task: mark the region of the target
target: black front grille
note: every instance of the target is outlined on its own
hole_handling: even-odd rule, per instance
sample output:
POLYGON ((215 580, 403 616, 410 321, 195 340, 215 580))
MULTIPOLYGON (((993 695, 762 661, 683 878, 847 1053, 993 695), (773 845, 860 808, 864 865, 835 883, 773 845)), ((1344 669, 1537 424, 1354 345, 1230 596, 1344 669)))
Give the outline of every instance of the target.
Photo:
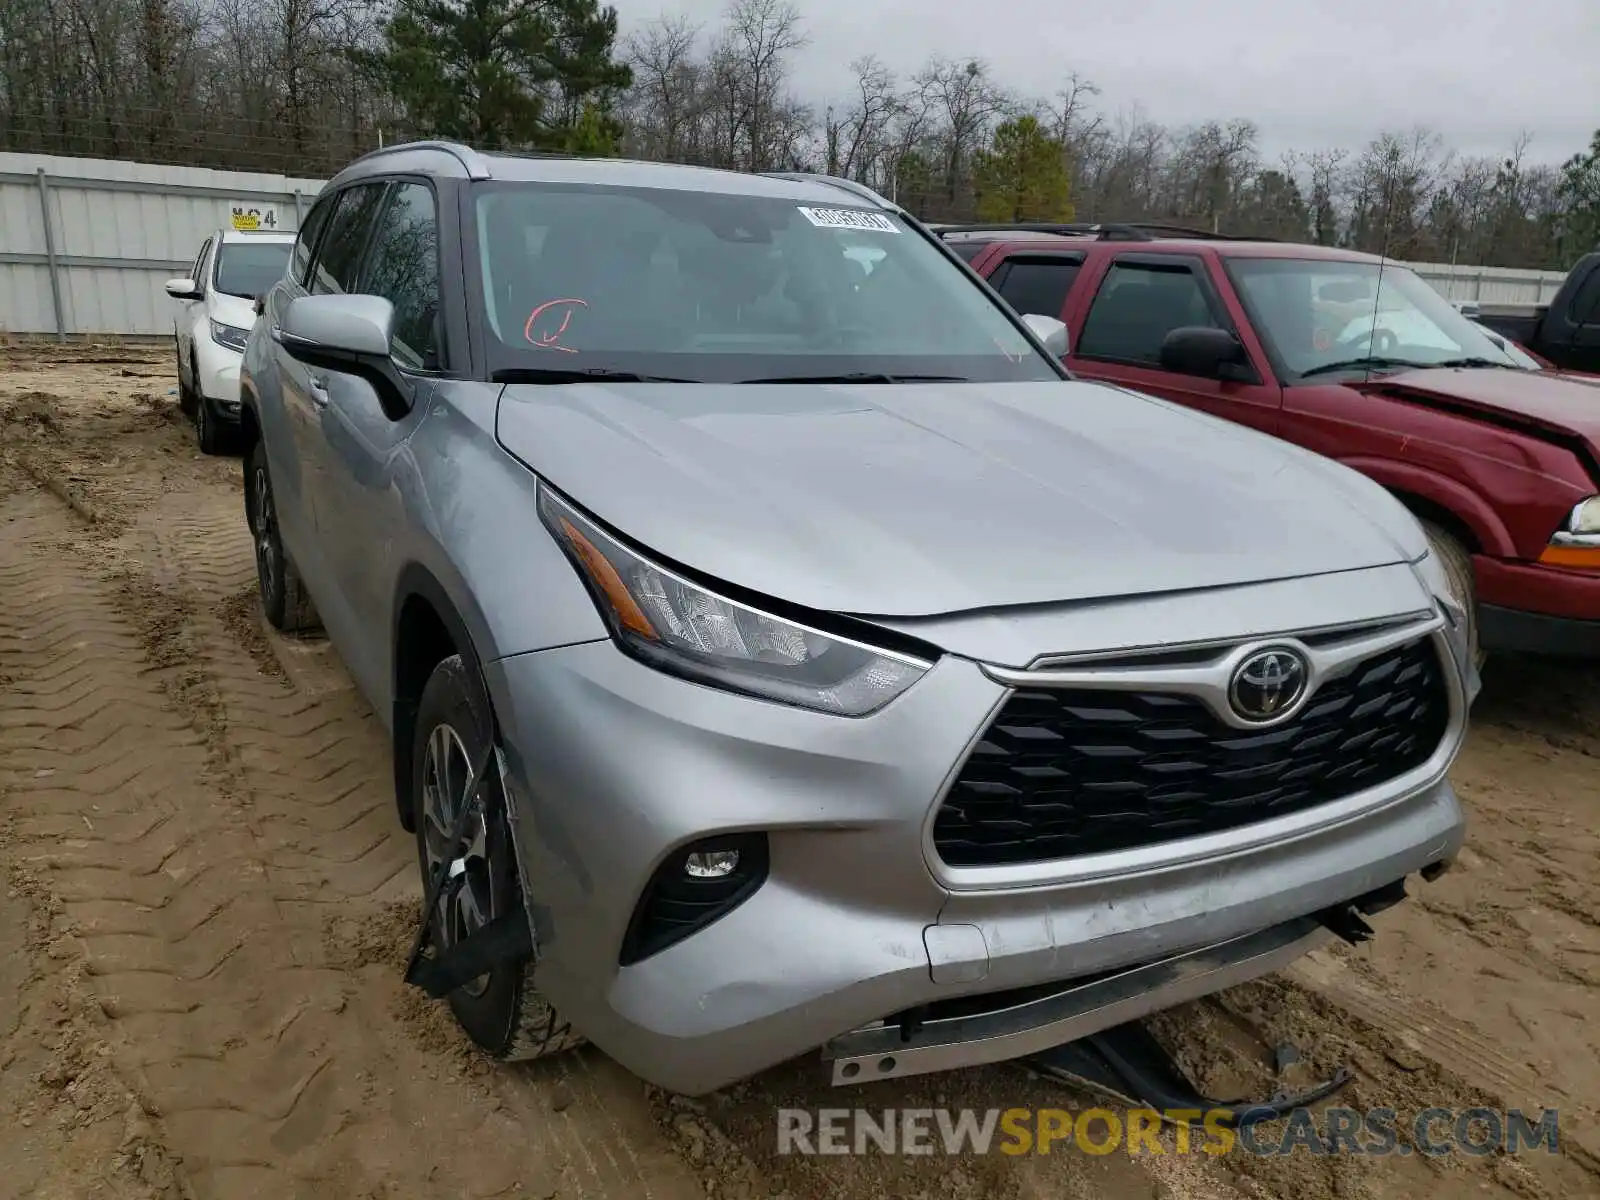
POLYGON ((1231 728, 1195 697, 1084 688, 1020 690, 1009 699, 973 751, 937 815, 934 831, 937 852, 952 867, 1011 864, 1115 851, 1225 830, 1317 806, 1391 779, 1425 762, 1439 744, 1448 721, 1448 699, 1433 642, 1426 638, 1375 656, 1339 678, 1325 682, 1299 714, 1282 726, 1256 731, 1231 728))

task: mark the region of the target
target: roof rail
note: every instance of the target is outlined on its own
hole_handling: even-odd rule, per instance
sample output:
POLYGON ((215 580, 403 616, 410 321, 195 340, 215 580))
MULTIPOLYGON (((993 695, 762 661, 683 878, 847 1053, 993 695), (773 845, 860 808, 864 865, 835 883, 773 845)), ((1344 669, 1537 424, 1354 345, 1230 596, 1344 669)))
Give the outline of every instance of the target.
POLYGON ((1000 237, 1009 232, 1032 232, 1057 234, 1065 236, 1085 236, 1114 241, 1149 241, 1164 238, 1233 241, 1275 241, 1279 239, 1256 236, 1237 236, 1177 225, 1149 222, 1067 223, 1018 222, 1000 223, 955 224, 935 226, 934 231, 941 237, 953 233, 992 233, 1000 237))
POLYGON ((487 161, 479 152, 466 145, 446 140, 425 139, 391 144, 369 152, 354 161, 360 162, 380 156, 406 151, 419 150, 435 150, 451 155, 464 167, 471 180, 486 180, 493 177, 487 161))
POLYGON ((886 209, 897 210, 898 206, 866 185, 844 178, 821 173, 799 172, 763 172, 766 177, 795 181, 825 184, 851 193, 859 198, 886 209))

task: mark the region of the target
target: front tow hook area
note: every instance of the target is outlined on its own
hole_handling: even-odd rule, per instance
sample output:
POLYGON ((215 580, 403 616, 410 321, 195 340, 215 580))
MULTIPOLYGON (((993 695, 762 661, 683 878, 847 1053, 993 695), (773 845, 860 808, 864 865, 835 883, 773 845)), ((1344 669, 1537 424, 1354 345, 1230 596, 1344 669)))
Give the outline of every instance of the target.
POLYGON ((1052 985, 937 1002, 832 1040, 823 1051, 838 1085, 1007 1060, 1132 1106, 1154 1109, 1171 1123, 1196 1110, 1235 1127, 1273 1119, 1339 1092, 1353 1076, 1342 1064, 1329 1078, 1298 1091, 1281 1090, 1265 1100, 1219 1100, 1202 1094, 1142 1022, 1150 1015, 1274 972, 1335 937, 1356 945, 1373 937, 1366 918, 1406 898, 1404 877, 1342 903, 1261 931, 1152 962, 1052 985))
POLYGON ((1354 1078, 1351 1069, 1341 1065, 1332 1077, 1298 1091, 1281 1090, 1265 1100, 1219 1100, 1202 1094, 1142 1022, 1134 1021, 1043 1052, 1025 1061, 1025 1065, 1042 1075, 1107 1097, 1130 1108, 1155 1109, 1165 1123, 1177 1123, 1185 1119, 1197 1122, 1205 1115, 1215 1124, 1236 1128, 1280 1118, 1293 1110, 1327 1098, 1345 1087, 1354 1078))

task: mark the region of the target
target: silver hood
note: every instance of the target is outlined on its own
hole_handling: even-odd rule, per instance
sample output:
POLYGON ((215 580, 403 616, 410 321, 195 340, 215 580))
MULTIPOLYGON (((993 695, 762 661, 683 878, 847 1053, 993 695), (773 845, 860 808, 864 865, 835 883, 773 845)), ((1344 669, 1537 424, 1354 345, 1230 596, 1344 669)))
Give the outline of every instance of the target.
POLYGON ((498 437, 507 450, 559 490, 641 547, 698 572, 814 609, 876 616, 921 616, 998 607, 1205 588, 1380 566, 1417 557, 1424 548, 1419 529, 1401 507, 1365 478, 1281 441, 1135 392, 1089 382, 1011 384, 779 385, 598 384, 506 387, 498 409, 498 437))

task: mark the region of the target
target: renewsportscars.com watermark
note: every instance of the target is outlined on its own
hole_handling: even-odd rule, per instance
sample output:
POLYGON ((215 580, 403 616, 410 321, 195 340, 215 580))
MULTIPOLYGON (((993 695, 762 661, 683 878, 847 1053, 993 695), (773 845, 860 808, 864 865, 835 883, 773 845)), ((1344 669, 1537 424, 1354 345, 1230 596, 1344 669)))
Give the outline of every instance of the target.
POLYGON ((1102 1156, 1122 1149, 1129 1154, 1245 1153, 1260 1156, 1309 1155, 1424 1156, 1559 1153, 1559 1109, 1542 1109, 1533 1117, 1521 1110, 1425 1108, 1404 1119, 1393 1109, 1324 1108, 1319 1116, 1308 1109, 1294 1109, 1283 1118, 1233 1126, 1231 1118, 1249 1110, 1181 1110, 1131 1109, 1122 1114, 1097 1106, 1079 1111, 1063 1109, 778 1109, 777 1148, 779 1154, 829 1155, 1038 1154, 1073 1151, 1102 1156), (1159 1136, 1164 1120, 1173 1124, 1172 1149, 1159 1136))

